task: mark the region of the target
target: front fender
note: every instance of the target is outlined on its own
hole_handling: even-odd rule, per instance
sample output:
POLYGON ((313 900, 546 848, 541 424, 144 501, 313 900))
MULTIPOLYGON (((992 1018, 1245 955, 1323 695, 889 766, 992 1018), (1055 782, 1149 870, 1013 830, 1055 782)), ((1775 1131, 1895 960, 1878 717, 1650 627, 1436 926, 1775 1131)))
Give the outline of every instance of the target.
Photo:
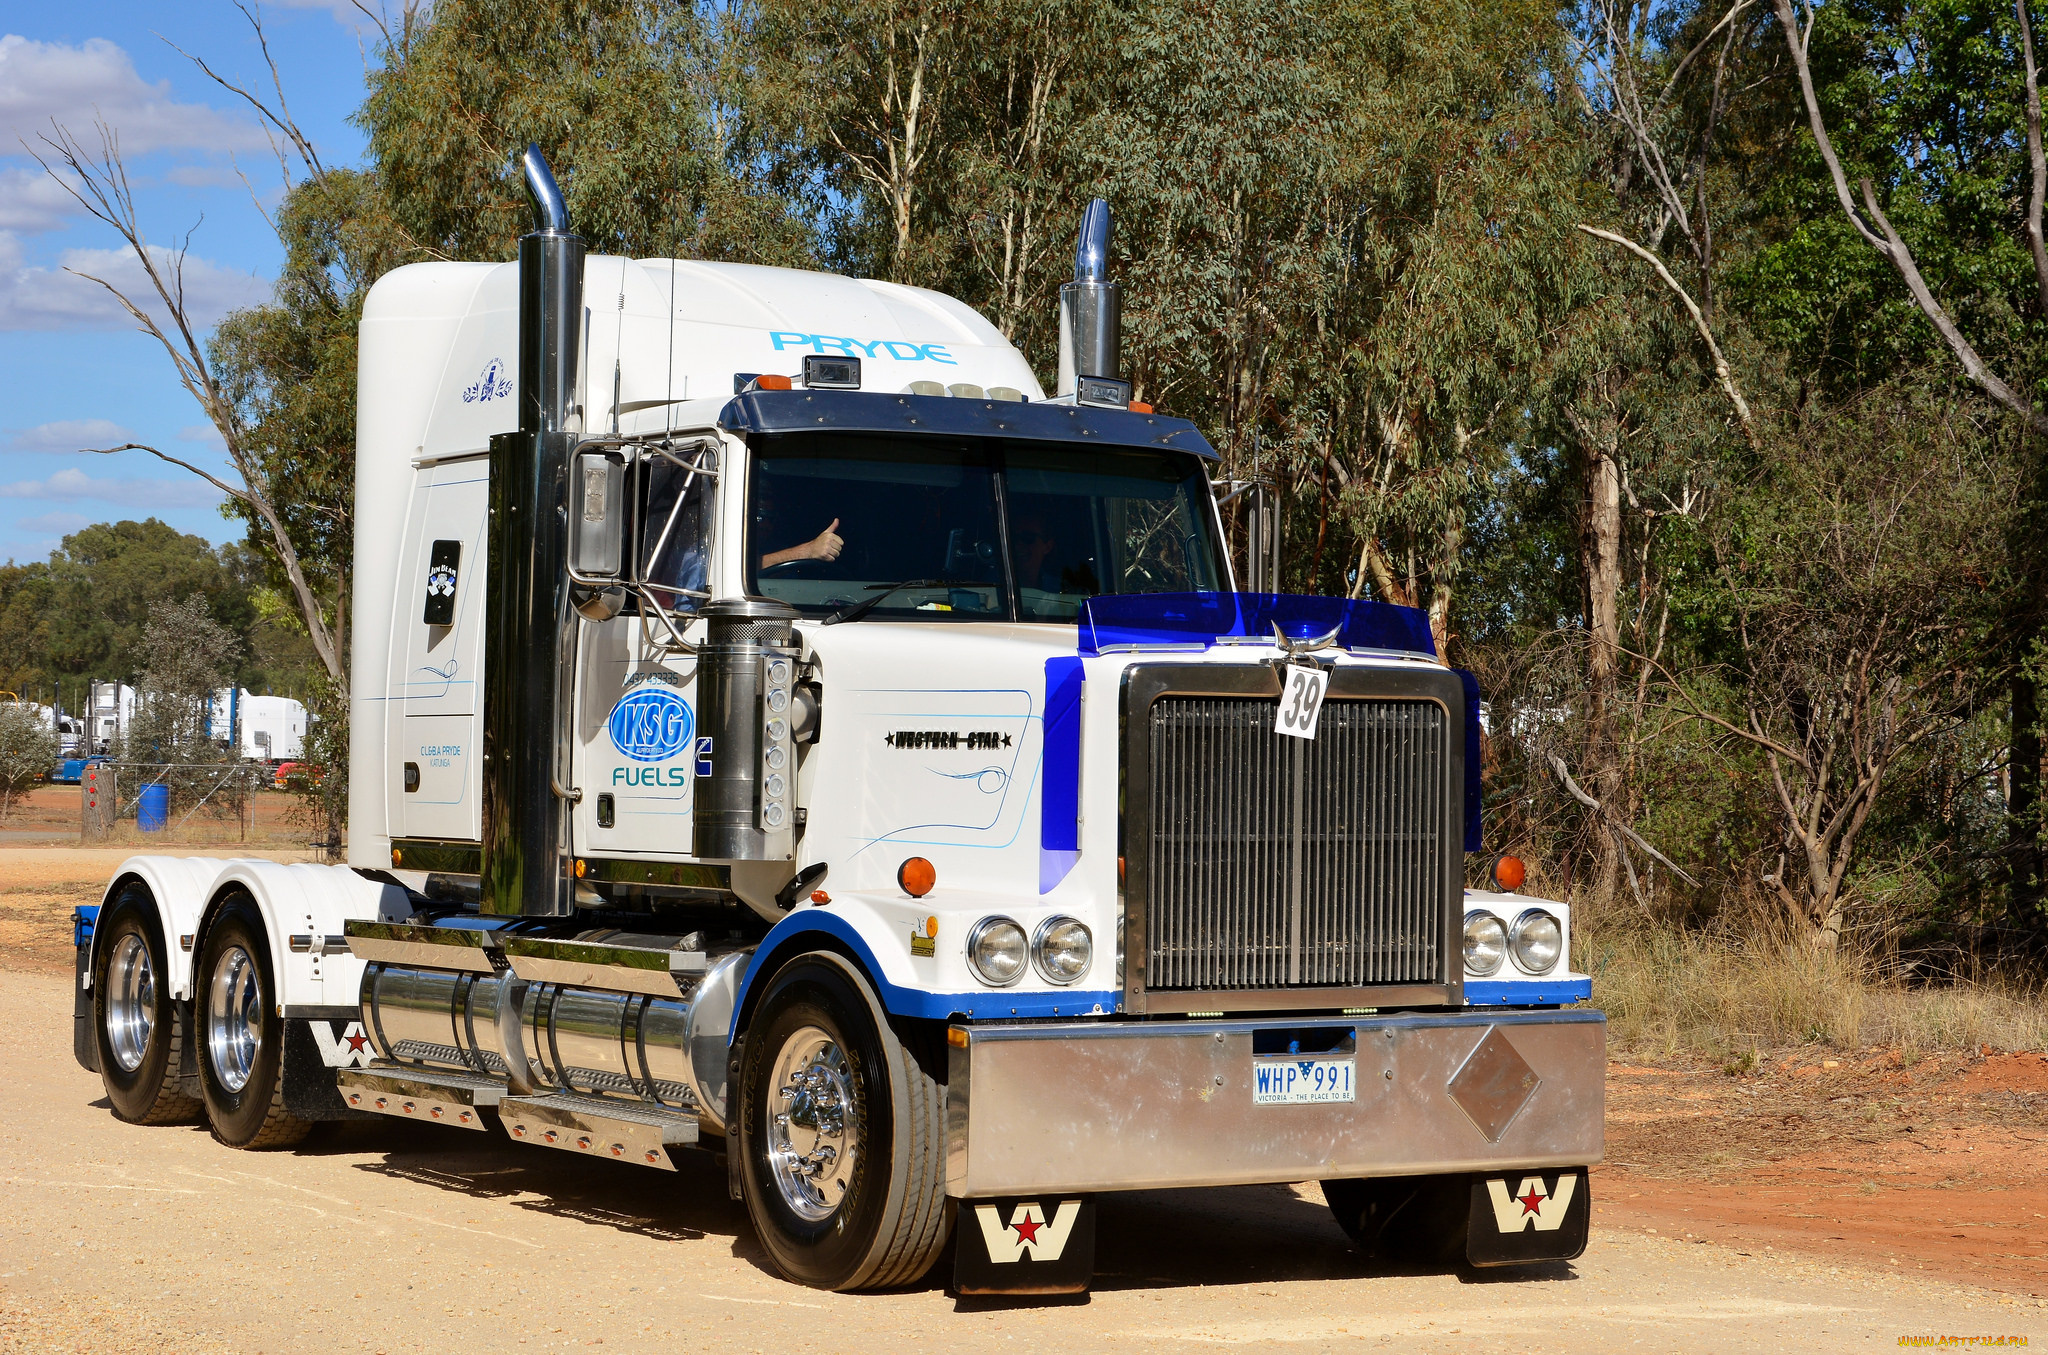
MULTIPOLYGON (((842 952, 857 962, 890 1016, 932 1020, 1099 1015, 1115 1012, 1120 995, 1116 990, 1081 986, 1061 988, 1042 983, 1034 973, 1016 987, 1000 989, 977 986, 967 974, 964 958, 964 933, 976 918, 997 910, 1023 915, 1026 909, 1005 906, 1016 901, 964 898, 936 900, 849 893, 835 894, 830 905, 800 908, 777 923, 755 951, 740 984, 734 1010, 733 1037, 745 1028, 750 1018, 754 985, 795 954, 820 949, 842 952), (913 937, 927 931, 923 924, 932 916, 941 919, 930 957, 913 954, 913 937)), ((1098 953, 1095 965, 1107 967, 1109 960, 1098 953)))

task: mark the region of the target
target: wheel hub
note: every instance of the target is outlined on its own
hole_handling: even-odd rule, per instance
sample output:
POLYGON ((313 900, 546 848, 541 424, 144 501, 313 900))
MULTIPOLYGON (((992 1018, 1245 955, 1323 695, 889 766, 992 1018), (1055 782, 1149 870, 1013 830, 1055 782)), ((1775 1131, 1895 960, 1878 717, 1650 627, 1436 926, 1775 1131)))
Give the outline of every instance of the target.
POLYGON ((156 997, 154 970, 148 946, 142 937, 131 930, 121 937, 106 974, 107 995, 104 1016, 110 1049, 122 1072, 134 1073, 143 1063, 153 1029, 156 997))
POLYGON ((239 1093, 248 1083, 261 1042, 262 1019, 260 982, 253 958, 240 945, 230 945, 218 957, 209 989, 207 1016, 207 1048, 213 1072, 225 1091, 239 1093))
POLYGON ((776 1058, 768 1078, 767 1159, 782 1199, 798 1216, 813 1223, 828 1219, 839 1208, 859 1161, 860 1127, 853 1081, 845 1053, 826 1032, 816 1027, 803 1027, 789 1036, 776 1058))

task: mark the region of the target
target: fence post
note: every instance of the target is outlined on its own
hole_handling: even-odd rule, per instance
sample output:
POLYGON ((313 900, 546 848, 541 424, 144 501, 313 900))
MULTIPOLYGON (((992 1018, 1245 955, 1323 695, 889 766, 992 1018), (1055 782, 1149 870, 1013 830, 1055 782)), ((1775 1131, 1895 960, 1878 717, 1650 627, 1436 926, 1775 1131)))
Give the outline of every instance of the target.
POLYGON ((107 836, 117 812, 118 799, 117 772, 111 764, 90 764, 84 770, 81 780, 81 838, 87 841, 100 841, 107 836))

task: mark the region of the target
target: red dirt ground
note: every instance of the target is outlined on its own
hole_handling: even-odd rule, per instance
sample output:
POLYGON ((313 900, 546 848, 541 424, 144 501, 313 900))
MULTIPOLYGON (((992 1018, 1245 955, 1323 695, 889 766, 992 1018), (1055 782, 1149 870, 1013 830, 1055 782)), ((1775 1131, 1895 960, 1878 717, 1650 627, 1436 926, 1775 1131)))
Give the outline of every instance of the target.
POLYGON ((1896 1051, 1867 1051, 1860 1055, 1800 1055, 1748 1076, 1732 1077, 1711 1066, 1612 1065, 1609 1072, 1608 1162, 1593 1175, 1598 1222, 1721 1243, 1756 1253, 1780 1249, 1914 1271, 2029 1296, 2048 1297, 2048 1053, 1952 1054, 1909 1062, 1896 1051))

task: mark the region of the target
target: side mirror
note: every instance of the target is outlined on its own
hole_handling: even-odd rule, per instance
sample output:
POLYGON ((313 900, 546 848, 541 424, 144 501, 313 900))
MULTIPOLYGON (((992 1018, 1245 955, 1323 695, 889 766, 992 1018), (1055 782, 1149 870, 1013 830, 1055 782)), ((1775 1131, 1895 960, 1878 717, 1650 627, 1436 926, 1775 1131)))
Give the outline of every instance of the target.
POLYGON ((615 579, 621 572, 625 520, 623 460, 606 452, 578 453, 573 462, 570 501, 570 555, 572 571, 583 578, 615 579))

